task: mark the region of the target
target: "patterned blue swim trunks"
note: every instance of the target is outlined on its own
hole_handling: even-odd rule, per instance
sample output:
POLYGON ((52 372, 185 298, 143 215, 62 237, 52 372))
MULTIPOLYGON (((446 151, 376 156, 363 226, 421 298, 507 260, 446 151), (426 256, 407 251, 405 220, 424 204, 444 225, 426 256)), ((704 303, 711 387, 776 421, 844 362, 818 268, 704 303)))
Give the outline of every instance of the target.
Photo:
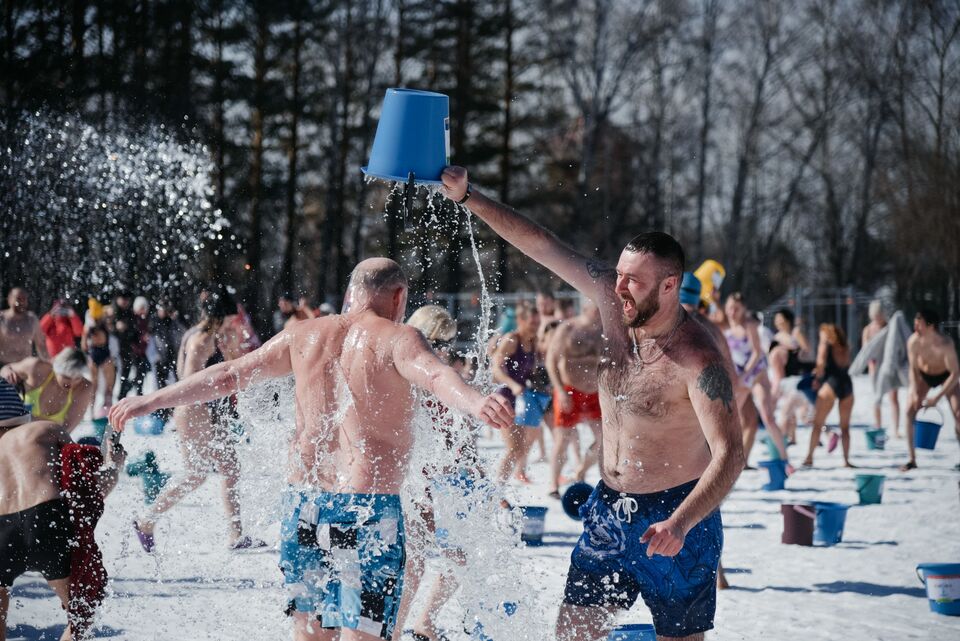
POLYGON ((319 491, 304 492, 292 489, 285 494, 279 563, 290 598, 287 613, 302 612, 314 614, 322 627, 354 629, 386 639, 391 638, 399 609, 405 560, 403 518, 399 496, 383 494, 337 494, 319 491))
POLYGON ((658 636, 683 637, 712 629, 716 604, 716 575, 723 543, 721 516, 718 509, 690 530, 680 552, 674 557, 646 556, 646 544, 641 544, 640 539, 650 525, 666 520, 690 493, 696 484, 696 480, 673 488, 649 494, 630 494, 617 492, 600 482, 586 503, 579 508, 584 522, 584 531, 572 554, 565 589, 564 602, 575 606, 629 609, 640 595, 652 614, 658 636))

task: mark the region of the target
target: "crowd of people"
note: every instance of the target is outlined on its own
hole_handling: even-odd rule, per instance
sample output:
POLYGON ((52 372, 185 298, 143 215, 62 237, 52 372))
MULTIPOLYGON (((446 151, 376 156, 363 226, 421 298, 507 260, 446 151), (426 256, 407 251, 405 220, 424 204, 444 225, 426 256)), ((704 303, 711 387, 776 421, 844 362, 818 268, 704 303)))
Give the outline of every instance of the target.
MULTIPOLYGON (((186 468, 131 525, 145 552, 155 551, 157 522, 212 474, 220 476, 230 549, 262 547, 266 542, 244 533, 238 485, 242 472, 236 449, 236 393, 261 381, 293 374, 297 418, 281 532, 280 561, 296 638, 398 638, 406 620, 418 641, 439 639, 433 616, 457 588, 454 578, 442 575, 428 590, 428 607, 417 617, 409 614, 413 595, 419 590, 424 561, 406 540, 436 536, 430 489, 418 506, 422 528, 409 527, 399 496, 414 442, 412 422, 421 402, 455 462, 422 469, 423 486, 493 479, 502 484, 530 482, 529 457, 538 446, 541 460, 549 459, 550 497, 599 466, 600 481, 580 511, 585 529, 572 554, 555 633, 560 641, 604 638, 616 613, 643 597, 660 636, 699 640, 713 625, 717 586, 723 587, 721 502, 744 469, 762 423, 770 449, 793 474, 788 448, 796 442, 796 423, 809 420, 813 427, 803 467, 812 467, 818 446, 841 447, 844 465, 852 467, 849 432, 854 396, 850 373, 853 351, 841 326, 822 324, 814 348, 791 309, 778 310, 769 330, 739 292, 721 297, 722 268, 712 260, 689 272, 681 246, 667 234, 649 231, 631 239, 613 266, 582 256, 532 221, 472 188, 460 167, 444 172, 444 193, 484 221, 506 240, 580 292, 577 300, 542 293, 505 311, 485 353, 497 390, 486 396, 469 384, 469 364, 455 354, 456 320, 443 308, 428 304, 407 317, 408 278, 399 264, 383 257, 364 260, 352 272, 341 312, 284 294, 273 317, 274 335, 262 345, 243 306, 221 285, 202 290, 189 328, 169 301, 118 293, 108 305, 91 298, 83 314, 61 299, 38 320, 22 287, 11 288, 0 321, 0 635, 3 640, 11 582, 26 570, 40 571, 70 613, 65 638, 84 638, 103 590, 91 595, 72 580, 82 571, 69 551, 79 535, 64 514, 65 452, 73 451, 76 479, 101 505, 126 455, 117 438, 107 438, 100 448, 73 450, 72 432, 86 416, 107 418, 115 431, 150 413, 174 424, 186 468), (482 470, 474 439, 454 434, 453 411, 497 430, 506 445, 494 471, 482 470), (825 435, 826 420, 836 406, 839 430, 825 435), (149 372, 156 378, 155 391, 144 394, 149 372), (42 535, 32 535, 40 521, 51 524, 42 535)), ((955 347, 931 310, 920 310, 905 348, 910 376, 906 420, 910 459, 901 469, 916 469, 912 419, 920 409, 946 399, 960 425, 960 372, 955 347)), ((880 304, 872 305, 864 343, 880 339, 885 321, 880 304)), ((452 544, 444 554, 461 565, 468 552, 452 544)), ((894 435, 899 433, 899 406, 893 393, 894 435)))

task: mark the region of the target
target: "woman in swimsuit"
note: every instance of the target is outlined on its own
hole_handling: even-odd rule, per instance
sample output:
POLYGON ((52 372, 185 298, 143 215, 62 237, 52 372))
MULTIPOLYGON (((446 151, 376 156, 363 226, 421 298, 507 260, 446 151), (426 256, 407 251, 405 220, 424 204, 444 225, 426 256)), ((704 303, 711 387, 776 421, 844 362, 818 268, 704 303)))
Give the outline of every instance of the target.
MULTIPOLYGON (((746 307, 740 292, 729 295, 725 302, 725 314, 728 325, 724 332, 738 374, 743 385, 750 390, 755 405, 780 456, 790 467, 782 433, 775 419, 774 412, 773 397, 767 373, 767 362, 762 348, 758 327, 759 323, 748 316, 746 307)), ((745 449, 744 454, 749 456, 749 449, 745 449)))
POLYGON ((782 411, 783 429, 790 443, 796 442, 797 415, 802 413, 805 419, 812 413, 813 407, 806 395, 794 387, 785 392, 781 389, 783 380, 788 377, 809 377, 814 363, 801 360, 801 355, 811 353, 809 344, 791 310, 784 308, 776 312, 774 318, 774 326, 777 330, 768 353, 770 365, 769 374, 775 404, 782 394, 786 396, 785 403, 782 411))
MULTIPOLYGON (((231 549, 242 549, 265 546, 265 542, 243 535, 239 496, 240 465, 230 422, 233 412, 228 398, 213 402, 177 407, 172 415, 186 469, 186 476, 168 484, 145 515, 133 523, 143 548, 149 553, 154 547, 154 529, 158 518, 190 493, 202 485, 211 473, 219 473, 222 478, 222 497, 229 524, 228 545, 231 549)), ((236 305, 225 290, 209 293, 202 303, 200 322, 185 333, 182 340, 178 362, 178 378, 182 379, 200 370, 225 360, 218 344, 225 317, 236 313, 236 305)))
MULTIPOLYGON (((526 390, 536 369, 538 348, 537 341, 540 319, 538 311, 531 303, 524 301, 516 306, 517 329, 504 335, 496 347, 492 361, 492 372, 494 381, 505 386, 498 391, 513 404, 526 390)), ((500 430, 506 444, 507 449, 499 466, 499 477, 502 482, 506 482, 516 468, 518 479, 525 483, 530 483, 523 469, 519 467, 526 459, 526 455, 532 441, 528 435, 528 428, 515 424, 508 430, 500 430)))
POLYGON ((87 378, 90 374, 86 358, 80 350, 75 348, 66 348, 59 353, 52 363, 38 358, 32 357, 4 366, 0 371, 0 376, 19 389, 25 404, 30 405, 33 417, 37 420, 48 420, 63 426, 68 431, 73 430, 80 422, 93 400, 93 385, 87 378))
POLYGON ((109 334, 105 326, 99 323, 87 328, 82 339, 82 347, 88 356, 90 375, 93 387, 93 397, 96 398, 101 371, 104 379, 103 401, 104 415, 112 404, 113 391, 116 377, 116 367, 111 354, 109 343, 109 334))
POLYGON ((845 467, 854 468, 849 459, 850 438, 849 431, 851 417, 854 401, 852 381, 847 371, 851 360, 851 351, 845 334, 841 328, 833 324, 821 324, 819 334, 819 343, 816 362, 814 388, 818 390, 817 394, 813 427, 808 454, 803 464, 806 467, 812 467, 814 451, 818 444, 827 416, 837 401, 839 412, 842 448, 845 467))

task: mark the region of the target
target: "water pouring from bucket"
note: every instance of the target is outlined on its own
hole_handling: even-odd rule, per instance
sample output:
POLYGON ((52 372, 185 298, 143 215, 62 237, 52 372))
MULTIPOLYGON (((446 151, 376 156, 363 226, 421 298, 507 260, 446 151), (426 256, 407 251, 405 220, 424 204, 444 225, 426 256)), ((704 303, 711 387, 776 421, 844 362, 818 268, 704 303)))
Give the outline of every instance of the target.
POLYGON ((433 92, 400 88, 389 88, 386 92, 368 164, 360 169, 366 176, 405 185, 404 212, 409 214, 416 187, 423 185, 442 186, 441 175, 444 168, 450 164, 449 100, 446 95, 433 92))

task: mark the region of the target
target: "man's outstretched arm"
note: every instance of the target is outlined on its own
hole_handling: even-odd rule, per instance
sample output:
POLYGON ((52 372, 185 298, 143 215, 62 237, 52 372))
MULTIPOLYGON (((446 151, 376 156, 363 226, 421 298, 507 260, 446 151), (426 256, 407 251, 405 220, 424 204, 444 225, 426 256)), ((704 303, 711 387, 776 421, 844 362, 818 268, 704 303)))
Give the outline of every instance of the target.
POLYGON ((196 404, 221 398, 237 392, 256 382, 289 374, 292 370, 289 346, 291 336, 285 330, 258 349, 236 360, 224 362, 202 370, 174 384, 142 397, 127 397, 112 407, 109 416, 109 423, 120 432, 128 420, 165 408, 196 404))
MULTIPOLYGON (((559 240, 553 233, 514 210, 489 198, 474 189, 464 205, 474 214, 489 225, 496 233, 533 260, 541 264, 598 304, 603 293, 612 291, 612 281, 616 278, 613 268, 600 261, 588 258, 559 240)), ((461 200, 465 194, 468 186, 467 172, 463 167, 452 166, 446 168, 442 175, 445 195, 455 202, 461 200)))
POLYGON ((513 409, 502 395, 496 394, 485 396, 466 383, 454 369, 440 361, 432 351, 421 333, 413 327, 404 327, 398 331, 394 347, 394 361, 397 371, 409 382, 431 393, 445 405, 466 414, 470 414, 487 424, 498 429, 508 429, 513 421, 513 409))

